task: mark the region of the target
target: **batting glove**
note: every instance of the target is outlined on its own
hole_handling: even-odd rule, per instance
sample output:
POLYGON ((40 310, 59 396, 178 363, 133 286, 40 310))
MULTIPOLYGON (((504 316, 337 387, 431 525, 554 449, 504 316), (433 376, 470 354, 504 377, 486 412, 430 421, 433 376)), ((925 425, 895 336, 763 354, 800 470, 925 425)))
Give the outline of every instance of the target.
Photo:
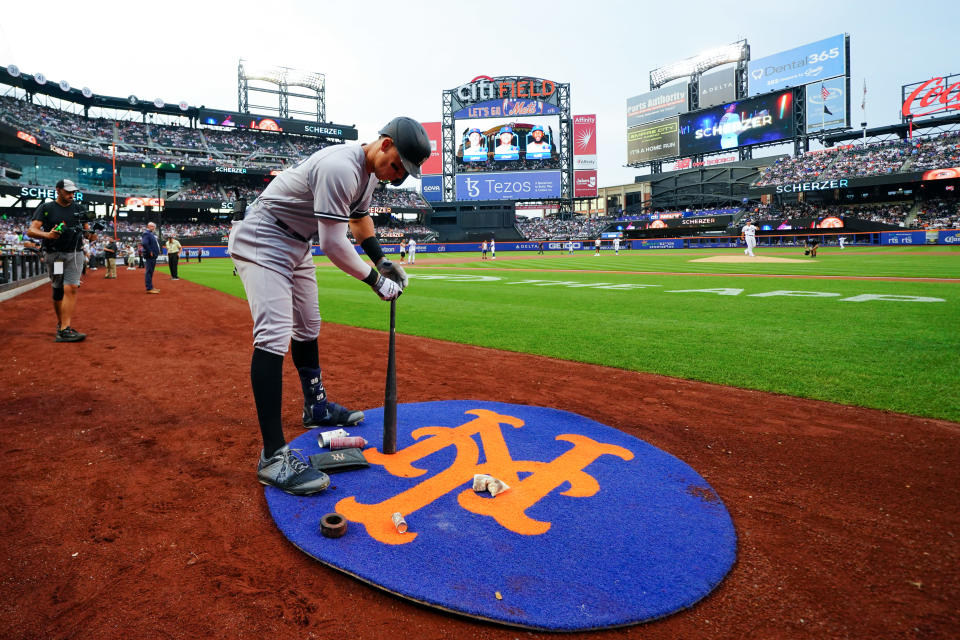
POLYGON ((403 289, 398 283, 379 274, 375 283, 370 286, 381 299, 387 301, 392 301, 399 297, 402 293, 403 289))
POLYGON ((376 265, 379 273, 383 276, 392 280, 404 288, 408 285, 408 277, 404 269, 385 257, 380 259, 376 265))

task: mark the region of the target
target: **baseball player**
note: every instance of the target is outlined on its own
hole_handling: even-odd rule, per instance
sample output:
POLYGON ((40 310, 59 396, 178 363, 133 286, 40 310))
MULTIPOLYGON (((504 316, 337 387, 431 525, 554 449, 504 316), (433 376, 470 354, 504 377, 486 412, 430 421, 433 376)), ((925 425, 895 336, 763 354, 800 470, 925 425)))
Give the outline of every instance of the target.
POLYGON ((491 238, 490 245, 491 259, 494 260, 496 259, 496 247, 495 238, 491 238))
POLYGON ((288 347, 298 372, 304 397, 302 423, 305 428, 348 426, 363 420, 363 412, 353 411, 329 400, 322 380, 317 339, 321 324, 315 268, 310 244, 315 239, 326 256, 342 271, 368 284, 382 300, 396 300, 408 282, 404 269, 386 258, 376 238, 374 224, 368 213, 372 193, 380 179, 399 186, 408 175, 420 178, 420 166, 430 156, 431 144, 423 126, 411 118, 397 117, 380 130, 378 140, 362 145, 333 145, 320 150, 279 174, 246 210, 242 220, 234 222, 227 247, 245 288, 253 320, 254 347, 251 365, 251 382, 263 443, 257 473, 259 481, 295 495, 308 495, 328 488, 329 478, 309 465, 301 452, 290 449, 284 438, 281 417, 283 359, 288 347), (362 260, 347 237, 347 227, 376 268, 371 268, 362 260))
POLYGON ((407 243, 408 259, 408 264, 415 264, 416 248, 416 241, 412 237, 409 238, 407 243))
POLYGON ((615 251, 615 255, 619 255, 620 242, 620 238, 614 238, 613 243, 614 249, 615 251))
POLYGON ((602 239, 599 238, 595 239, 595 252, 594 256, 600 256, 601 248, 601 240, 602 239))
POLYGON ((486 260, 487 258, 488 245, 486 241, 484 240, 481 245, 482 259, 482 260, 486 260))
POLYGON ((846 237, 842 235, 838 237, 839 248, 844 251, 846 241, 846 237))
POLYGON ((746 248, 744 251, 745 255, 755 257, 754 251, 753 251, 756 246, 756 238, 755 236, 757 228, 752 221, 749 221, 741 230, 741 232, 746 244, 746 248))

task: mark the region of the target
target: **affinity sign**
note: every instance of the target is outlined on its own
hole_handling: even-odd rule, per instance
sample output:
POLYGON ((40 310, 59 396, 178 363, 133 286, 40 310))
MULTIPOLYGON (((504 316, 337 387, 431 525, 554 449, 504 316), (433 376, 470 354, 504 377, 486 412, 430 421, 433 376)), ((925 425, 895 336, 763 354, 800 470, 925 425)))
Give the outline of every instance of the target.
POLYGON ((749 77, 749 95, 753 96, 788 87, 800 86, 824 79, 846 74, 846 35, 840 34, 833 37, 755 60, 750 61, 748 73, 749 77))
POLYGON ((470 173, 456 175, 456 196, 458 200, 494 200, 501 199, 510 200, 556 198, 561 195, 561 175, 559 171, 528 171, 522 172, 478 174, 470 173))

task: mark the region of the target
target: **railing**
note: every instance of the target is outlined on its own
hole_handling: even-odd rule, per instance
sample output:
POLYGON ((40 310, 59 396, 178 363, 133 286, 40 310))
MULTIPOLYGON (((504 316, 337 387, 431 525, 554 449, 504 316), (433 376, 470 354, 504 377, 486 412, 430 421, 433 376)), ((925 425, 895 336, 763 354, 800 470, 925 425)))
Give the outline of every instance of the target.
POLYGON ((46 273, 46 265, 38 251, 12 251, 0 253, 0 286, 9 285, 18 281, 35 278, 46 273))

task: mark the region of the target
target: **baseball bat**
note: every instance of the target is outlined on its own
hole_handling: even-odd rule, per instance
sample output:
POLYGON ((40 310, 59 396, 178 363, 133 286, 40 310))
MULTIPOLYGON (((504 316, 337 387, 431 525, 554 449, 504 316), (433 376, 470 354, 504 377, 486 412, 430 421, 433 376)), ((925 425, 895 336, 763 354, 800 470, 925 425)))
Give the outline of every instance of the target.
POLYGON ((387 454, 392 454, 396 452, 397 391, 396 384, 395 330, 396 304, 396 299, 391 301, 390 310, 389 342, 385 394, 385 401, 383 417, 383 438, 382 453, 387 454))

